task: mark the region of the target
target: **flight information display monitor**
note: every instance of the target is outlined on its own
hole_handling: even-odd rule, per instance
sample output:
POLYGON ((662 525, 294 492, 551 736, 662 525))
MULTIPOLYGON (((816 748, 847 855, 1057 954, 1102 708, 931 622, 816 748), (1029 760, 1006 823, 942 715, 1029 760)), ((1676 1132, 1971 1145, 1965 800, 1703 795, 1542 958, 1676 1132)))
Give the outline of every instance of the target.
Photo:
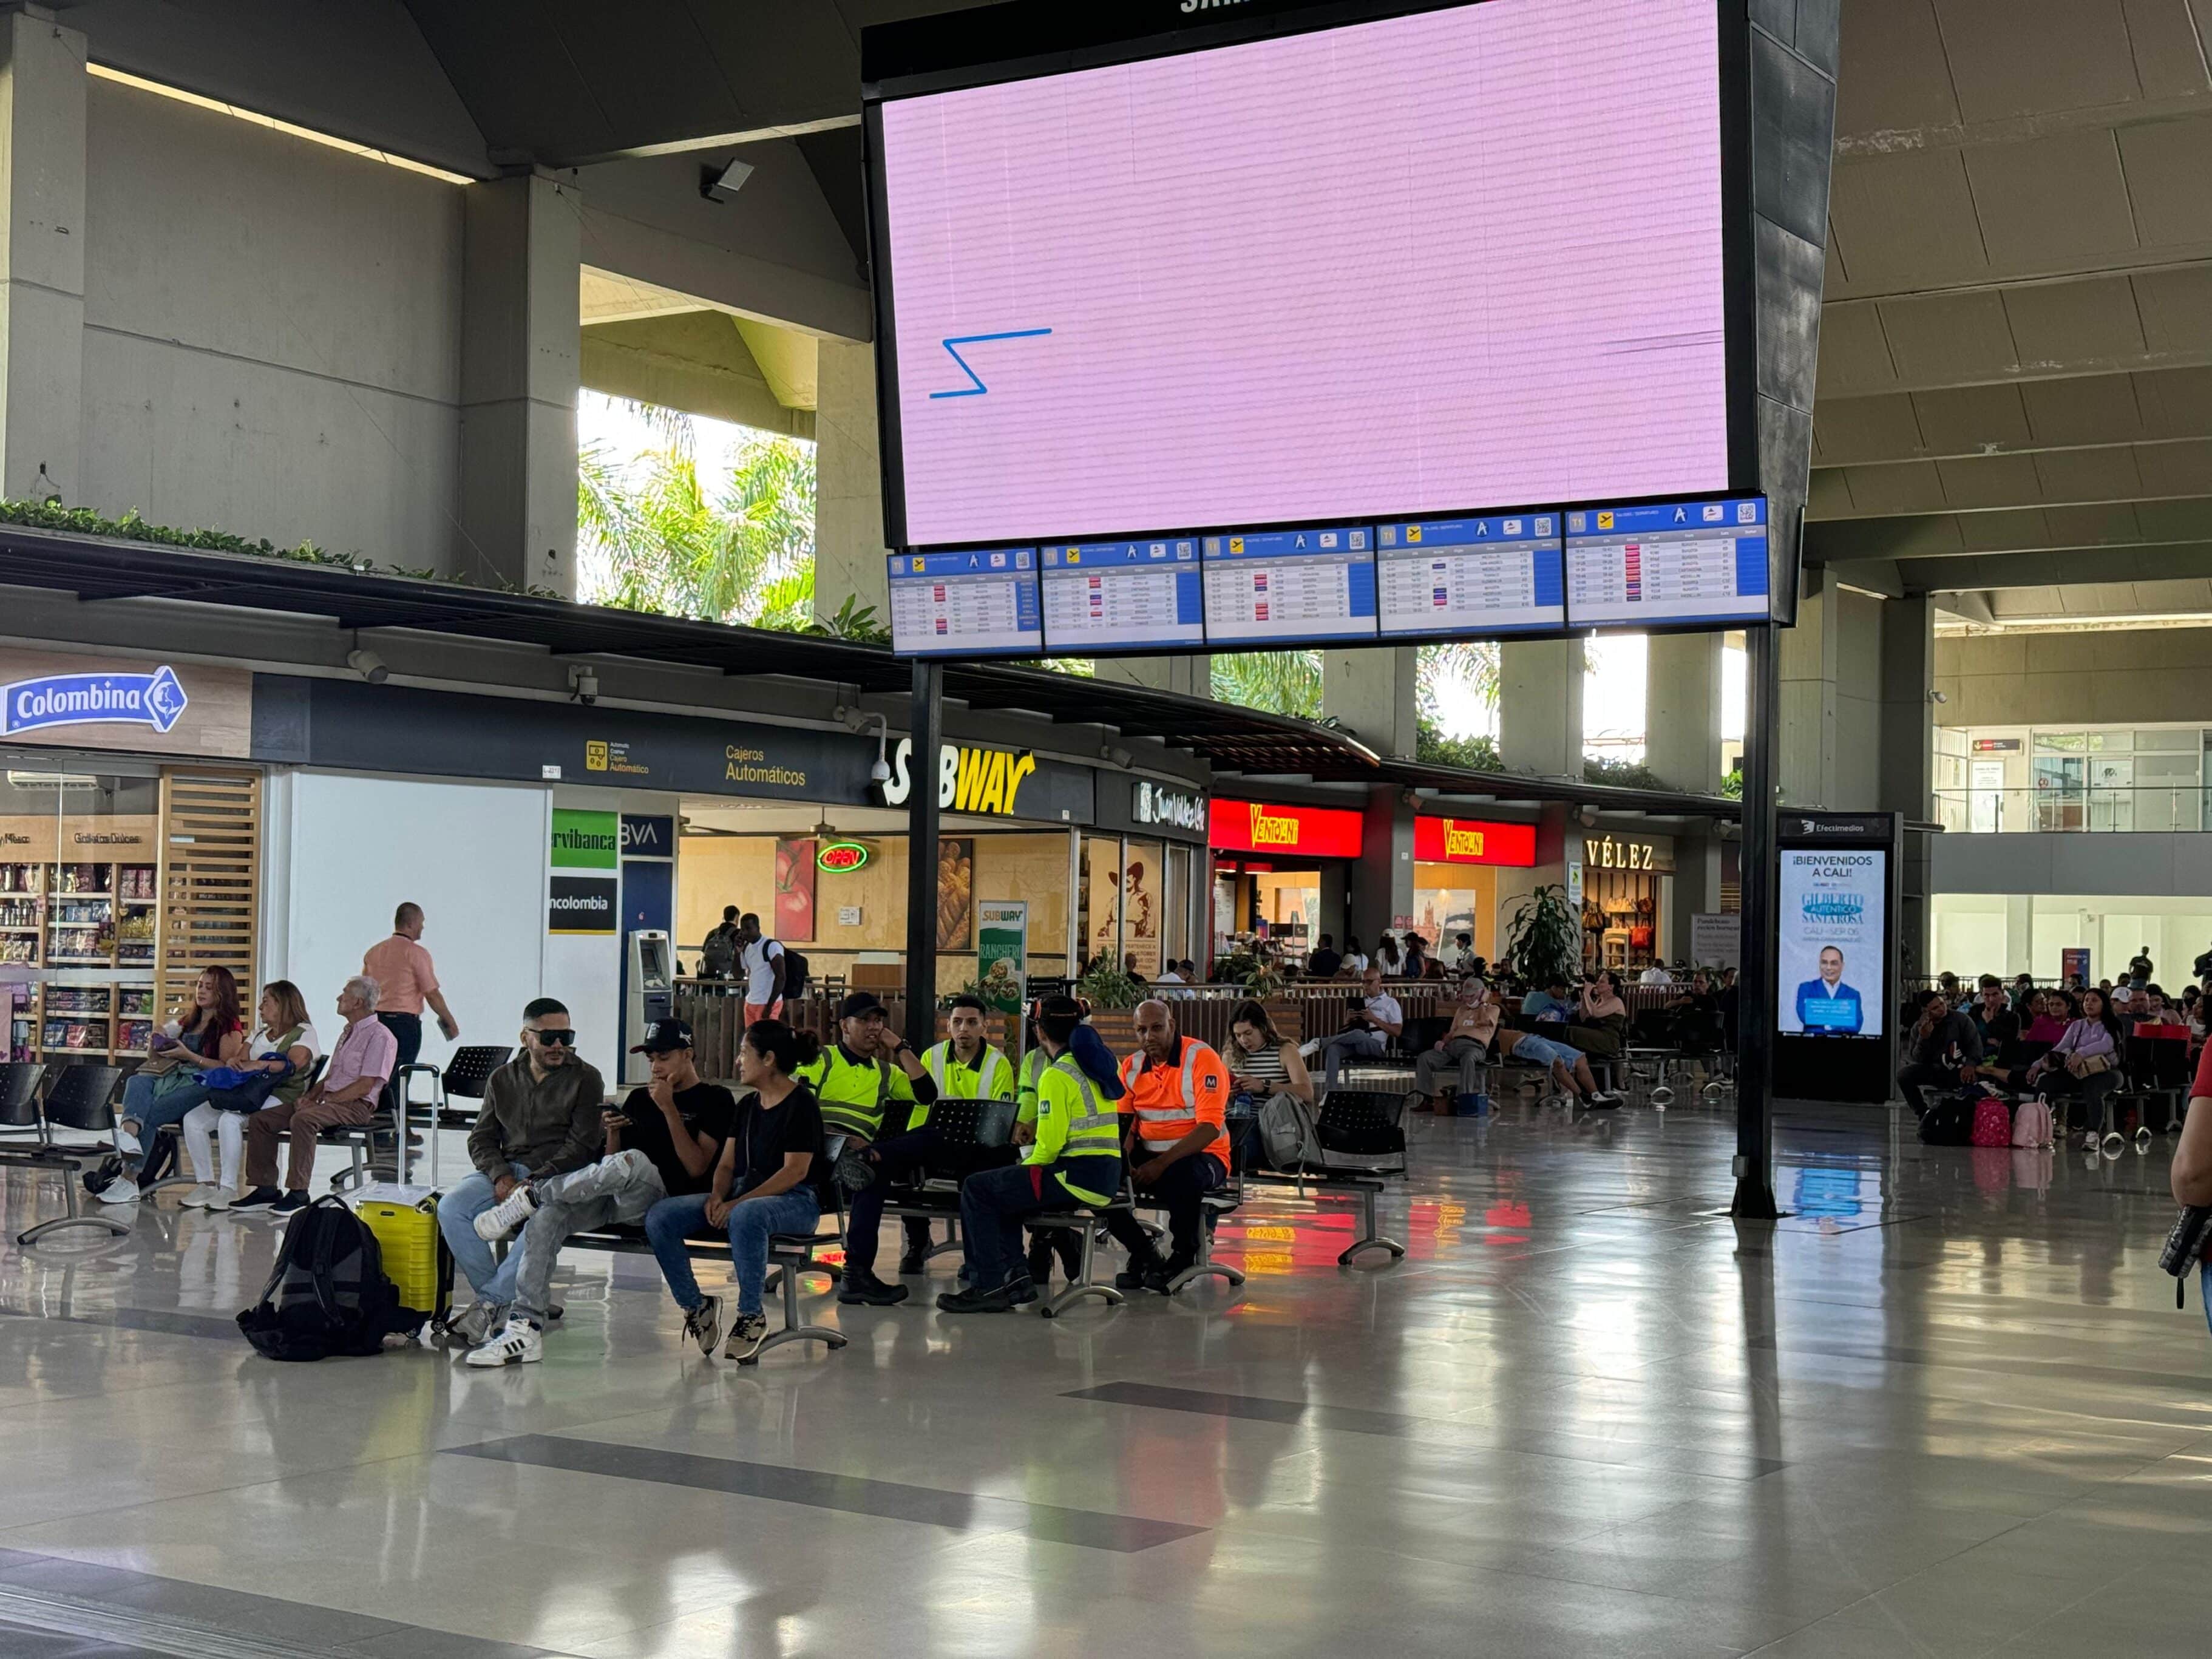
POLYGON ((1565 531, 1567 617, 1572 628, 1762 622, 1771 617, 1768 550, 1768 502, 1762 497, 1568 509, 1565 531))
POLYGON ((1543 513, 1382 525, 1378 526, 1376 553, 1382 637, 1400 639, 1560 630, 1567 625, 1563 583, 1561 514, 1543 513))
POLYGON ((1038 549, 1026 547, 890 556, 889 586, 894 651, 900 654, 920 656, 1039 655, 1044 648, 1038 580, 1038 549))
POLYGON ((1374 642, 1377 635, 1374 532, 1370 526, 1335 526, 1270 532, 1234 532, 1202 538, 1206 638, 1209 647, 1271 647, 1315 642, 1374 642))
POLYGON ((1747 27, 1740 6, 1728 33, 1717 0, 1492 0, 1345 20, 1349 8, 1163 0, 1157 8, 1043 4, 913 20, 868 30, 866 106, 889 545, 921 547, 1168 534, 1256 525, 1431 517, 1510 503, 1688 495, 1741 487, 1732 457, 1731 356, 1750 349, 1749 331, 1729 303, 1730 226, 1722 118, 1747 27), (1102 13, 1129 16, 1117 40, 1102 13))
POLYGON ((1074 655, 1202 647, 1206 639, 1199 547, 1195 538, 1049 545, 1041 549, 1042 607, 1047 647, 1052 653, 1074 655))

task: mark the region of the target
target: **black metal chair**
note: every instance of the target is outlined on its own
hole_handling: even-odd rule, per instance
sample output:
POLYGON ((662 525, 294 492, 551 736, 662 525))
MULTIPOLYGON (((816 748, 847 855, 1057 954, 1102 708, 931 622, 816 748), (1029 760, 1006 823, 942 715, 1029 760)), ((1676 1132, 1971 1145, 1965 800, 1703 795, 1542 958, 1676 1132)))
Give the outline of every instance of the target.
POLYGON ((945 1155, 940 1164, 921 1170, 917 1181, 892 1190, 884 1213, 901 1218, 920 1218, 932 1224, 940 1218, 947 1222, 946 1239, 933 1242, 927 1254, 929 1258, 964 1249, 960 1233, 958 1186, 970 1165, 957 1154, 980 1148, 1006 1146, 1012 1139, 1018 1108, 1013 1101, 946 1097, 931 1104, 925 1123, 939 1132, 945 1155))
MULTIPOLYGON (((46 1139, 36 1096, 46 1066, 39 1063, 9 1062, 0 1065, 0 1137, 27 1130, 33 1135, 33 1146, 44 1146, 46 1139)), ((0 1139, 0 1147, 6 1147, 9 1142, 0 1139)))
POLYGON ((476 1045, 456 1048, 443 1067, 419 1062, 402 1068, 396 1081, 403 1122, 413 1104, 410 1091, 414 1077, 427 1073, 433 1080, 436 1093, 430 1119, 430 1179, 432 1186, 439 1185, 440 1152, 438 1130, 447 1127, 469 1127, 475 1115, 455 1113, 450 1103, 455 1098, 481 1101, 490 1076, 514 1058, 512 1046, 476 1045))
POLYGON ((86 1064, 57 1066, 46 1091, 43 1110, 47 1133, 46 1142, 25 1161, 61 1169, 67 1206, 66 1216, 39 1224, 16 1235, 18 1244, 27 1246, 51 1233, 74 1227, 95 1228, 117 1237, 129 1235, 132 1228, 106 1215, 82 1213, 77 1172, 80 1165, 105 1158, 112 1152, 112 1145, 66 1146, 52 1141, 52 1132, 58 1128, 112 1136, 115 1127, 113 1098, 124 1074, 118 1066, 86 1064))

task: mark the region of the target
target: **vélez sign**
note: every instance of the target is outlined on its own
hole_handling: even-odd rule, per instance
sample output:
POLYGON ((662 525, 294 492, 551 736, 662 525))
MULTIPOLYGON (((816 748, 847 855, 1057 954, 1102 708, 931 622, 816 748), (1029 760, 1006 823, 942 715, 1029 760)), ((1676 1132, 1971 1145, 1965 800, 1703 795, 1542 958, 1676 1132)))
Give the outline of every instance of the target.
POLYGON ((149 673, 100 672, 46 676, 10 683, 0 690, 0 734, 10 735, 65 726, 117 723, 143 725, 163 735, 174 728, 190 702, 173 669, 165 664, 149 673))

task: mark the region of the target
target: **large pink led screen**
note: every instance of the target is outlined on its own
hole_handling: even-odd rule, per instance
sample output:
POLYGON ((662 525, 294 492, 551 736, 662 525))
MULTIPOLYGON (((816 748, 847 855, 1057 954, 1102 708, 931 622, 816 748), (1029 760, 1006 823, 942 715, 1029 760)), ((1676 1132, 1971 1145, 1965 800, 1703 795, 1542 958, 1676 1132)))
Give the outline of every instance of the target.
POLYGON ((888 102, 881 110, 908 544, 1010 541, 1700 492, 1728 488, 1717 20, 1715 0, 1490 0, 1485 3, 1131 64, 888 102))

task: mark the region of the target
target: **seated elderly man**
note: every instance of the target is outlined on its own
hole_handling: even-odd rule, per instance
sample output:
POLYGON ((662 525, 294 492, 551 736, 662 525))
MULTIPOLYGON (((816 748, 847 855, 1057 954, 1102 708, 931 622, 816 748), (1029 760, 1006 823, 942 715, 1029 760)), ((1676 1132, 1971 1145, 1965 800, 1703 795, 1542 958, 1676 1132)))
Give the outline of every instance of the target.
POLYGON ((1494 1041, 1498 1060, 1513 1057, 1547 1069, 1559 1091, 1592 1109, 1614 1109, 1622 1104, 1621 1096, 1599 1089, 1583 1052, 1566 1044, 1503 1025, 1503 1007, 1498 994, 1492 990, 1464 1022, 1455 1018, 1453 1030, 1462 1039, 1487 1046, 1494 1041))
POLYGON ((315 1083, 291 1103, 274 1103, 251 1115, 246 1126, 246 1179, 250 1191, 231 1206, 234 1210, 268 1209, 282 1214, 305 1208, 320 1133, 328 1129, 367 1125, 397 1064, 398 1039, 374 1015, 381 989, 374 980, 358 975, 347 981, 337 1000, 337 1010, 346 1024, 331 1049, 329 1063, 315 1083), (283 1192, 276 1186, 278 1139, 289 1135, 289 1157, 283 1192))
POLYGON ((1421 1098, 1413 1109, 1422 1113, 1437 1111, 1442 1079, 1448 1073, 1455 1075, 1457 1092, 1480 1092, 1491 1037, 1498 1024, 1494 1015, 1484 1013, 1488 992, 1480 979, 1471 977, 1463 981, 1456 995, 1454 1018, 1449 1027, 1431 1048, 1419 1056, 1416 1062, 1416 1090, 1421 1098))

